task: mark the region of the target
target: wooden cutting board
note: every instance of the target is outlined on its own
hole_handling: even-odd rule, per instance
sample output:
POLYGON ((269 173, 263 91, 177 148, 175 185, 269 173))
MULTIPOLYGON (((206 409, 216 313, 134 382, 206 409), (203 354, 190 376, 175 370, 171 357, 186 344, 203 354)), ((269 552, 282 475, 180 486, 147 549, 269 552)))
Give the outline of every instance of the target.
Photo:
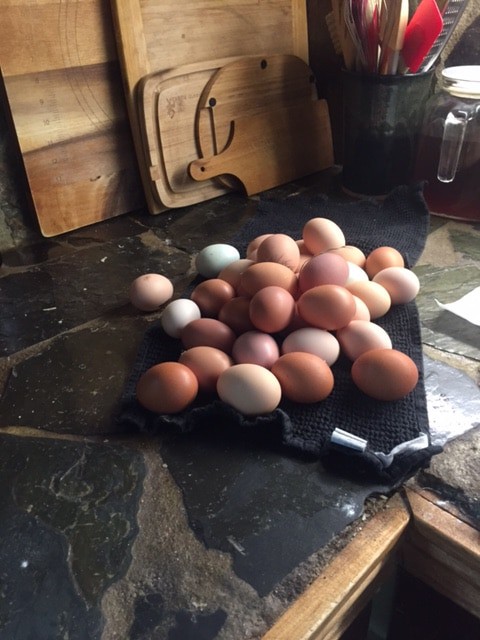
POLYGON ((150 178, 149 189, 159 206, 174 207, 190 205, 227 193, 228 188, 215 181, 205 181, 201 185, 190 177, 188 170, 189 163, 198 157, 198 149, 195 136, 195 123, 198 101, 205 86, 218 69, 232 61, 232 57, 220 60, 196 63, 145 76, 139 83, 137 90, 138 114, 139 128, 144 156, 142 163, 150 178))
POLYGON ((220 153, 226 146, 230 136, 231 123, 240 115, 249 116, 278 107, 286 107, 297 102, 315 99, 317 95, 314 76, 310 67, 299 56, 284 54, 268 56, 259 56, 243 57, 225 64, 213 75, 203 91, 198 103, 196 134, 202 155, 206 156, 220 153))
MULTIPOLYGON (((145 76, 190 64, 239 56, 282 53, 299 55, 304 61, 308 61, 308 38, 305 0, 278 0, 274 2, 259 2, 255 0, 190 0, 179 3, 164 2, 160 0, 112 0, 113 11, 119 54, 122 66, 128 110, 149 209, 154 214, 166 209, 164 203, 159 204, 157 194, 158 184, 153 184, 150 168, 144 160, 145 154, 137 101, 139 83, 145 76)), ((205 192, 193 189, 188 192, 188 202, 192 203, 197 192, 199 201, 205 199, 205 192)), ((175 206, 182 206, 182 198, 176 198, 175 206)), ((187 91, 178 95, 189 95, 187 91)))
POLYGON ((127 114, 109 4, 107 0, 81 0, 77 2, 16 0, 0 4, 0 64, 6 93, 40 230, 45 237, 53 236, 116 216, 145 205, 127 114))
POLYGON ((219 154, 193 161, 190 165, 190 172, 193 178, 200 181, 224 174, 233 175, 241 181, 247 194, 251 195, 324 169, 333 165, 333 151, 328 108, 325 100, 312 101, 308 100, 290 106, 273 108, 253 115, 241 116, 234 120, 230 139, 226 147, 219 154))
MULTIPOLYGON (((244 57, 224 65, 213 75, 203 91, 198 104, 196 123, 196 134, 201 156, 216 155, 224 150, 230 139, 232 122, 239 116, 253 116, 266 110, 279 107, 286 107, 299 101, 312 100, 318 97, 313 73, 310 67, 298 56, 283 54, 268 56, 258 56, 244 57)), ((237 181, 229 176, 219 176, 222 183, 233 188, 238 186, 237 181)))

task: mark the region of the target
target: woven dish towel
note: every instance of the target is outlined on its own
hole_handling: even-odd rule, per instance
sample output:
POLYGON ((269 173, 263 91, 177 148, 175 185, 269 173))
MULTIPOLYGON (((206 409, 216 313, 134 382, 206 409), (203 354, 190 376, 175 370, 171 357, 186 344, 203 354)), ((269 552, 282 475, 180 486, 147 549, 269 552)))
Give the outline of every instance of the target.
MULTIPOLYGON (((147 368, 161 361, 177 360, 181 352, 180 342, 167 336, 158 324, 146 332, 121 400, 118 422, 121 429, 133 429, 148 433, 157 433, 164 429, 172 428, 187 432, 196 429, 218 429, 219 437, 226 431, 251 441, 253 447, 257 442, 320 457, 327 463, 335 460, 336 467, 345 463, 348 468, 396 485, 423 467, 440 448, 431 446, 423 376, 423 361, 418 310, 415 302, 392 307, 388 313, 375 321, 387 331, 394 347, 410 356, 419 368, 420 376, 417 386, 406 398, 392 402, 380 402, 367 397, 355 387, 350 376, 351 363, 343 355, 332 365, 335 381, 334 391, 325 401, 310 405, 297 404, 284 399, 273 413, 258 417, 246 417, 219 400, 197 402, 179 415, 155 415, 143 409, 135 400, 135 387, 139 377, 147 368)), ((423 250, 428 230, 429 213, 424 201, 421 185, 398 187, 381 202, 370 199, 347 203, 332 201, 324 196, 296 195, 280 200, 266 198, 259 201, 256 213, 235 237, 223 239, 239 248, 242 257, 250 240, 264 233, 285 233, 299 239, 305 221, 313 217, 326 217, 336 222, 344 232, 347 244, 354 244, 367 254, 379 246, 392 246, 400 251, 408 268, 413 266, 423 250)))

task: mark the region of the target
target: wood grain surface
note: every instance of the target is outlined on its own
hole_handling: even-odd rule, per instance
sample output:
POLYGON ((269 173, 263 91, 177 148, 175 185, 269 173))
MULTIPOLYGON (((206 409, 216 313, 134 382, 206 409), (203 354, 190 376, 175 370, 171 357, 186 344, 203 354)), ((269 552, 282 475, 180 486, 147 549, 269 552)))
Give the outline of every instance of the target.
POLYGON ((372 517, 311 585, 283 615, 269 631, 263 636, 263 640, 338 640, 369 600, 383 575, 386 568, 390 567, 409 521, 409 513, 400 495, 396 495, 387 502, 386 508, 372 517))
POLYGON ((402 563, 407 570, 415 576, 464 608, 474 615, 480 618, 480 530, 461 518, 461 514, 455 515, 442 508, 433 493, 423 490, 408 490, 408 498, 412 511, 412 521, 402 549, 402 563))
POLYGON ((227 145, 219 154, 195 160, 190 165, 190 172, 193 178, 200 181, 223 175, 232 175, 240 181, 249 196, 325 169, 333 165, 333 149, 328 108, 325 100, 313 100, 308 99, 286 107, 276 107, 250 115, 242 115, 232 120, 232 131, 227 145))
MULTIPOLYGON (((118 47, 123 73, 128 110, 140 165, 143 182, 150 211, 155 214, 165 209, 165 204, 158 201, 156 194, 157 187, 152 182, 149 168, 145 164, 141 129, 137 107, 137 91, 140 80, 145 76, 186 65, 217 60, 235 56, 266 55, 277 53, 295 54, 304 60, 308 61, 308 39, 305 0, 280 0, 273 2, 250 0, 225 0, 221 3, 210 0, 187 0, 183 3, 158 0, 112 0, 118 47)), ((165 183, 164 188, 174 192, 172 185, 165 183)), ((199 191, 199 200, 204 199, 199 191)))
POLYGON ((0 64, 7 97, 40 230, 45 237, 53 236, 115 216, 143 205, 144 199, 127 114, 109 4, 108 0, 50 1, 14 0, 0 5, 0 64))

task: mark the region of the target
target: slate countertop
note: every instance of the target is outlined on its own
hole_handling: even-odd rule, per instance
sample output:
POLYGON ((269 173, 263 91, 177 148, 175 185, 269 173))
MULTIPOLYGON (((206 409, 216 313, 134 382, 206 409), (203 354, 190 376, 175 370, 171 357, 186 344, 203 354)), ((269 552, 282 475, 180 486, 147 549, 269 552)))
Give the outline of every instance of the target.
MULTIPOLYGON (((241 640, 260 637, 372 513, 381 507, 388 487, 366 482, 360 483, 327 472, 320 463, 236 443, 171 435, 151 438, 115 433, 112 417, 144 332, 160 315, 139 313, 128 303, 128 288, 134 277, 149 270, 166 274, 180 292, 192 278, 192 256, 208 243, 220 242, 243 224, 254 210, 255 199, 232 194, 200 205, 151 217, 142 211, 4 253, 0 273, 1 316, 0 407, 1 475, 0 564, 3 583, 0 602, 0 638, 45 640, 65 636, 77 639, 144 638, 241 640)), ((414 481, 442 492, 480 522, 478 475, 469 472, 467 463, 458 471, 458 457, 478 456, 480 330, 436 307, 434 297, 448 303, 478 285, 480 278, 480 226, 433 218, 426 249, 415 269, 423 286, 417 301, 422 321, 429 413, 435 436, 443 444, 460 433, 414 481)), ((329 192, 332 197, 341 197, 335 177, 320 175, 274 190, 282 197, 299 190, 329 192)))

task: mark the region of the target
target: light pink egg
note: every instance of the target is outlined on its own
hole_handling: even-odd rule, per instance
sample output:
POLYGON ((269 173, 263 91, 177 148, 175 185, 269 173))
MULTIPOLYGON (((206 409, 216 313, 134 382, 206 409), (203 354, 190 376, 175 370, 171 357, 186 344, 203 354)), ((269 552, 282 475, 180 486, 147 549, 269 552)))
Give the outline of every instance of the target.
POLYGON ((270 369, 273 364, 278 358, 280 354, 278 345, 272 336, 266 333, 254 330, 246 332, 238 337, 235 341, 232 348, 232 357, 236 363, 247 363, 256 364, 270 369))
POLYGON ((349 269, 347 261, 339 255, 327 253, 325 253, 311 257, 299 272, 298 277, 300 290, 303 292, 307 290, 319 285, 332 284, 343 286, 347 280, 349 273, 349 269))
POLYGON ((172 297, 174 291, 172 282, 163 275, 154 273, 148 273, 137 277, 131 284, 129 292, 130 301, 136 308, 145 311, 155 311, 172 297))

